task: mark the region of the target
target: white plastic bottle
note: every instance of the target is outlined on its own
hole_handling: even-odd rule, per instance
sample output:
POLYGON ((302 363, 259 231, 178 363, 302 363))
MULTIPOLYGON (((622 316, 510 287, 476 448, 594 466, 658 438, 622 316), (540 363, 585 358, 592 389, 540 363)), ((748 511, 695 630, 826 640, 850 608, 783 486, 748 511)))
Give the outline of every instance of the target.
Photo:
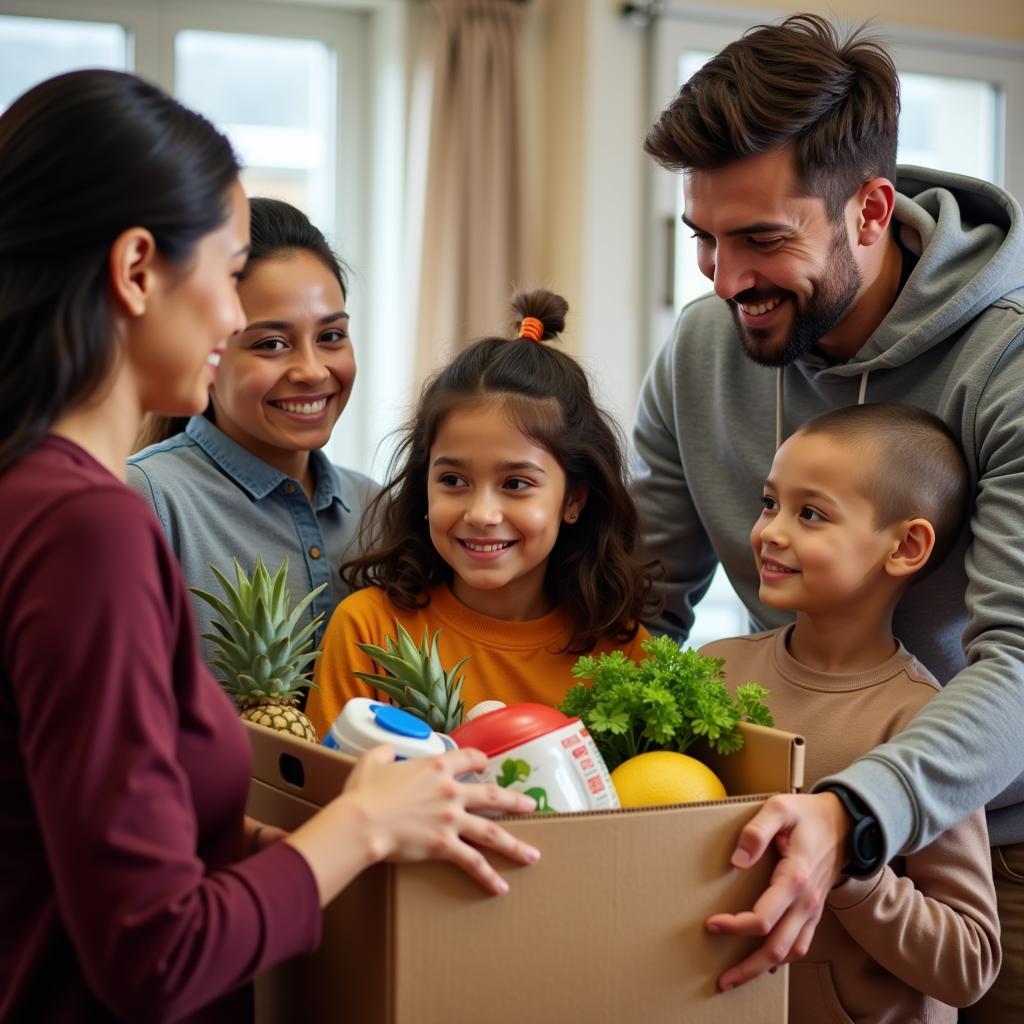
POLYGON ((380 701, 358 697, 347 701, 322 742, 324 746, 355 757, 382 743, 390 744, 395 750, 397 760, 420 757, 437 756, 458 746, 448 735, 433 731, 423 720, 403 710, 380 701))

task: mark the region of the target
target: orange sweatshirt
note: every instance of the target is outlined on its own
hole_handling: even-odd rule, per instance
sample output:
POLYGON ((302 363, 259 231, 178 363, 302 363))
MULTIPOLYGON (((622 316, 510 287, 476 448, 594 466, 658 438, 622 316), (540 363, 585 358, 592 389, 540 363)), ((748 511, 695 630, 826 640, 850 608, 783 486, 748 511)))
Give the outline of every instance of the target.
MULTIPOLYGON (((567 690, 577 682, 570 673, 578 655, 562 651, 571 638, 566 618, 558 609, 539 619, 526 621, 503 621, 475 612, 459 602, 443 584, 430 590, 431 603, 422 609, 406 610, 395 607, 380 588, 372 587, 351 594, 338 605, 326 629, 321 656, 316 660, 314 680, 318 688, 311 689, 306 712, 320 736, 324 736, 348 699, 358 696, 387 700, 382 694, 353 676, 353 672, 380 673, 380 667, 354 645, 361 643, 385 646, 386 636, 394 635, 396 618, 419 644, 425 629, 432 635, 440 628, 439 653, 442 665, 448 670, 464 657, 471 656, 461 670, 464 680, 461 695, 467 710, 480 701, 494 699, 507 703, 530 702, 554 705, 562 701, 567 690)), ((598 644, 593 655, 621 648, 628 657, 638 661, 644 656, 639 643, 649 635, 642 626, 634 640, 624 645, 609 640, 598 644)))
MULTIPOLYGON (((870 879, 849 879, 832 889, 807 957, 790 965, 789 1021, 794 1024, 831 1021, 861 1024, 956 1024, 956 1007, 975 1002, 992 983, 1000 965, 999 929, 984 813, 980 810, 921 850, 893 861, 870 879)), ((729 687, 753 680, 771 690, 766 701, 779 728, 806 736, 805 777, 807 788, 899 733, 940 688, 929 672, 901 646, 884 664, 863 673, 837 674, 813 671, 794 660, 786 648, 791 625, 769 632, 712 643, 700 649, 703 654, 727 659, 724 668, 729 687)))

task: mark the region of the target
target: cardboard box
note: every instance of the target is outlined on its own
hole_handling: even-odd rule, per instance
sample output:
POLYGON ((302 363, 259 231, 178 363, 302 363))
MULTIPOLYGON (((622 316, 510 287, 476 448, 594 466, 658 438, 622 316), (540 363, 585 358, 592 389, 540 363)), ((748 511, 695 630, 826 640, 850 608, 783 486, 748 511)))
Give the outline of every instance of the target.
MULTIPOLYGON (((724 801, 651 809, 550 816, 505 821, 506 828, 542 849, 542 861, 526 869, 494 856, 492 860, 512 885, 506 897, 490 897, 451 864, 379 865, 362 874, 327 910, 320 952, 282 965, 257 981, 257 1024, 343 1021, 347 1024, 623 1024, 784 1024, 787 1016, 786 969, 724 994, 716 990, 715 977, 758 945, 754 940, 708 935, 702 923, 712 912, 748 909, 766 885, 775 861, 771 859, 745 873, 732 869, 728 862, 737 834, 769 792, 798 790, 803 784, 803 739, 777 730, 744 725, 744 750, 727 758, 707 758, 733 796, 724 801)), ((293 829, 340 791, 353 761, 331 751, 251 725, 254 765, 248 812, 266 822, 293 829)))

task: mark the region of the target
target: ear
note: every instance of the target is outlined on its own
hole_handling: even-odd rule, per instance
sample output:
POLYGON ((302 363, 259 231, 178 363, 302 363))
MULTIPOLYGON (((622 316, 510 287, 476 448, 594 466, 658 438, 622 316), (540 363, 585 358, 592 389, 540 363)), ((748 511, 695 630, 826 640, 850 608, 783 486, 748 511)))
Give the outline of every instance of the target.
POLYGON ((856 240, 860 245, 869 246, 884 238, 894 212, 895 204, 895 188, 892 182, 885 178, 873 178, 863 184, 851 200, 856 206, 856 218, 853 226, 856 240))
POLYGON ((108 264, 111 290, 117 307, 127 316, 138 317, 144 313, 153 291, 156 278, 157 249, 154 237, 146 228, 132 227, 121 233, 115 240, 110 250, 108 264))
POLYGON ((896 529, 894 546, 887 557, 884 568, 886 573, 893 577, 909 577, 923 569, 933 551, 935 543, 935 532, 931 523, 924 519, 918 518, 900 523, 896 529))
POLYGON ((568 492, 562 515, 563 521, 571 525, 577 521, 586 503, 589 493, 589 488, 583 484, 573 486, 568 492))

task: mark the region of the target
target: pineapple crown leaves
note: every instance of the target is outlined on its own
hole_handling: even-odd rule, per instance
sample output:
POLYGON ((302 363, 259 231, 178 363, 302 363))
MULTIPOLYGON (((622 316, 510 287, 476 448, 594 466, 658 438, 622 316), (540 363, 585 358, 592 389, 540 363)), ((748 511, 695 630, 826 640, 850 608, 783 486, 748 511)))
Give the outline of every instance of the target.
POLYGON ((355 677, 373 686, 385 694, 398 706, 420 718, 436 731, 447 732, 462 723, 465 707, 460 695, 464 679, 458 674, 469 658, 463 658, 448 672, 443 668, 438 651, 439 629, 431 638, 426 628, 421 643, 418 647, 408 632, 396 619, 395 637, 386 636, 386 647, 359 643, 355 645, 374 660, 388 675, 354 672, 355 677))
POLYGON ((680 649, 670 637, 646 639, 641 646, 647 656, 636 665, 620 651, 579 658, 572 673, 578 679, 591 681, 591 686, 577 685, 569 690, 560 708, 564 713, 580 718, 588 727, 610 770, 622 761, 650 749, 666 749, 684 752, 700 736, 719 753, 733 753, 742 746, 742 738, 736 727, 743 719, 762 725, 772 725, 772 716, 763 702, 769 691, 756 684, 746 684, 729 693, 722 672, 723 660, 680 649))
POLYGON ((323 619, 323 612, 298 629, 298 623, 311 603, 327 584, 322 584, 309 593, 289 612, 291 597, 287 587, 288 559, 284 559, 272 577, 259 556, 250 581, 237 559, 233 559, 236 580, 234 584, 214 565, 209 565, 224 592, 226 600, 198 588, 190 588, 195 595, 210 604, 221 617, 210 622, 215 631, 201 634, 218 648, 219 656, 211 662, 220 671, 224 688, 242 704, 267 698, 294 698, 300 689, 313 685, 305 674, 309 664, 319 655, 319 651, 309 651, 313 636, 323 619))

